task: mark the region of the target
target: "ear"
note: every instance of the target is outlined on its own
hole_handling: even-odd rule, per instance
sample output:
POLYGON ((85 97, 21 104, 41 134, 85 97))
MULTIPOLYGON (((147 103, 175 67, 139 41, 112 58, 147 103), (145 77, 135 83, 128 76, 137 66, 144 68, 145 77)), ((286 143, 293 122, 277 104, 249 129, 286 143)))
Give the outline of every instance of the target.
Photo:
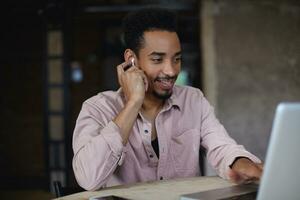
POLYGON ((130 49, 126 49, 124 53, 124 59, 125 61, 129 61, 131 57, 132 59, 132 57, 136 60, 137 59, 135 53, 130 49))

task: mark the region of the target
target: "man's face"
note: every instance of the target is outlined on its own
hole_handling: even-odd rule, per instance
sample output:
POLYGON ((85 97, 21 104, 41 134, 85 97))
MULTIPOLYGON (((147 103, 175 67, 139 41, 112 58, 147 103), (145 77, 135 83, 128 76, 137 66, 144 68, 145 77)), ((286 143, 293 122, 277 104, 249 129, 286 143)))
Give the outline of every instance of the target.
POLYGON ((161 31, 148 31, 144 33, 144 42, 139 52, 138 60, 138 64, 140 68, 144 71, 148 79, 149 86, 148 89, 147 94, 152 95, 157 98, 161 99, 165 99, 169 98, 172 94, 172 89, 179 73, 181 68, 181 48, 179 38, 175 32, 161 31))

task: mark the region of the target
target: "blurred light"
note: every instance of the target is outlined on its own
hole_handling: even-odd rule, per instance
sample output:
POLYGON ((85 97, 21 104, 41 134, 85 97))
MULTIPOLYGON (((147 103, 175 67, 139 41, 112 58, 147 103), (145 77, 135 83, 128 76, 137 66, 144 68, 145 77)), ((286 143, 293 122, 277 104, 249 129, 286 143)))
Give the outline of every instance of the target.
POLYGON ((80 83, 83 79, 83 76, 80 64, 79 62, 72 62, 71 65, 71 77, 72 81, 76 83, 80 83))
POLYGON ((188 85, 188 72, 186 70, 182 70, 179 74, 177 78, 176 83, 178 85, 188 85))

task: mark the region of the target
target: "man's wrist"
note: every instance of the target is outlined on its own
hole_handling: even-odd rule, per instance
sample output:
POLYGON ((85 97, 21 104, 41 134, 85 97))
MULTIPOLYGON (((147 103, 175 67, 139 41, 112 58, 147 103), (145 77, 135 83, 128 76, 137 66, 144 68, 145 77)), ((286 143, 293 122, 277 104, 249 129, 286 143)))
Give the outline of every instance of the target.
POLYGON ((244 158, 251 161, 248 157, 243 156, 239 156, 235 158, 234 161, 228 166, 232 169, 234 165, 235 163, 236 165, 236 162, 240 159, 244 158))
POLYGON ((139 111, 143 103, 143 100, 129 100, 126 104, 125 106, 131 109, 137 109, 135 110, 139 111))

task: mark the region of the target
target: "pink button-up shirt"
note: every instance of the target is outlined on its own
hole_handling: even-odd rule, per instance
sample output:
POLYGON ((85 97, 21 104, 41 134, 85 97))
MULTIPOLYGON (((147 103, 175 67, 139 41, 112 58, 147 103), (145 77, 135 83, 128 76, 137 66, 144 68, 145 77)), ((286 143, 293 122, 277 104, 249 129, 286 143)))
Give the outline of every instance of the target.
POLYGON ((190 87, 174 86, 173 93, 155 119, 155 123, 159 145, 159 160, 156 155, 151 144, 151 123, 139 114, 133 127, 127 145, 123 146, 120 130, 113 120, 118 114, 124 106, 124 98, 121 89, 116 92, 110 91, 100 93, 84 102, 75 127, 73 138, 73 148, 74 152, 73 165, 74 172, 79 185, 87 190, 94 190, 108 186, 145 181, 176 178, 179 177, 191 177, 198 176, 200 172, 199 165, 199 153, 200 145, 206 149, 207 155, 207 159, 221 177, 227 178, 227 172, 234 159, 239 156, 244 156, 249 158, 255 162, 260 162, 260 160, 245 150, 242 145, 237 145, 235 141, 229 136, 224 128, 217 119, 212 108, 199 89, 190 87))

